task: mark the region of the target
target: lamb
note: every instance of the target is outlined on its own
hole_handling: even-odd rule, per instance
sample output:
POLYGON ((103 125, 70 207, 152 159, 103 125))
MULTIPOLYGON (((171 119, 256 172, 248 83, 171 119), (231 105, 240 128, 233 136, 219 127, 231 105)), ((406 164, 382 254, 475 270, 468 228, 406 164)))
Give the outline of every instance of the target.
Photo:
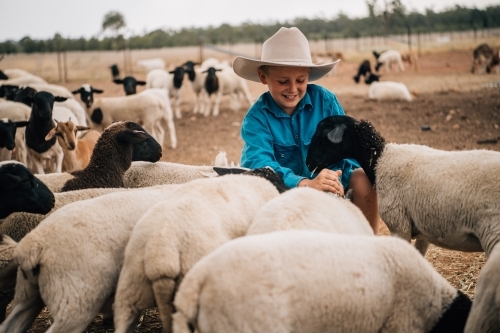
POLYGON ((108 97, 96 99, 92 105, 87 111, 92 121, 91 127, 101 131, 108 126, 114 121, 124 119, 143 124, 144 129, 148 132, 161 144, 163 144, 165 132, 161 124, 162 120, 166 120, 169 130, 171 145, 172 149, 175 149, 177 145, 176 131, 169 99, 166 92, 161 89, 147 89, 138 94, 128 96, 116 97, 108 97))
POLYGON ((359 83, 360 76, 364 76, 366 85, 367 84, 369 84, 375 81, 379 81, 379 76, 373 73, 372 72, 371 65, 369 61, 370 60, 364 60, 360 65, 358 69, 358 73, 353 78, 356 83, 359 83))
POLYGON ((412 66, 417 73, 419 71, 419 67, 418 56, 411 51, 409 51, 401 55, 402 59, 403 62, 407 62, 411 68, 412 66))
POLYGON ((310 188, 303 187, 292 189, 273 199, 266 203, 257 213, 248 230, 247 235, 258 234, 291 229, 306 229, 345 234, 370 235, 374 234, 372 229, 362 212, 353 204, 347 200, 310 188))
POLYGON ((66 182, 61 190, 62 192, 80 189, 101 187, 99 188, 113 188, 124 187, 123 179, 123 175, 127 169, 131 166, 133 150, 133 145, 146 140, 149 137, 142 127, 134 122, 127 121, 114 123, 105 130, 99 138, 94 148, 89 164, 82 170, 75 171, 71 173, 74 177, 66 182))
POLYGON ((2 118, 4 119, 0 119, 0 161, 11 160, 12 152, 16 146, 16 133, 18 128, 24 127, 29 123, 26 121, 22 121, 14 122, 7 118, 2 118))
POLYGON ((72 93, 66 88, 63 86, 44 83, 46 84, 34 83, 30 83, 23 86, 26 87, 30 87, 36 90, 37 91, 44 91, 49 92, 54 95, 56 96, 65 97, 69 99, 73 99, 74 97, 72 93))
POLYGON ((114 83, 123 85, 126 96, 136 94, 136 89, 137 85, 146 85, 146 81, 141 81, 136 79, 132 76, 128 76, 122 79, 117 78, 113 79, 114 83))
POLYGON ((174 304, 178 312, 172 316, 174 332, 187 333, 193 328, 200 333, 217 332, 221 333, 238 332, 388 332, 462 332, 471 307, 471 301, 466 295, 452 286, 409 244, 397 238, 356 235, 340 235, 316 231, 291 230, 259 235, 248 236, 233 240, 223 245, 197 262, 186 275, 175 297, 174 304))
POLYGON ((254 215, 266 202, 279 194, 276 188, 268 181, 259 177, 243 175, 228 176, 195 180, 185 184, 174 190, 169 198, 160 202, 141 217, 133 231, 129 242, 125 250, 125 258, 118 282, 115 298, 114 311, 115 333, 132 332, 141 311, 157 304, 165 332, 171 332, 171 315, 173 308, 171 303, 176 287, 186 272, 202 257, 233 238, 244 236, 254 215))
POLYGON ((44 174, 43 159, 56 159, 56 172, 62 172, 62 165, 63 153, 62 149, 56 141, 56 137, 46 142, 45 136, 55 125, 52 117, 53 105, 55 101, 64 101, 67 99, 63 97, 54 96, 50 93, 46 92, 37 92, 32 99, 32 107, 28 125, 26 127, 25 134, 27 150, 32 162, 35 166, 37 173, 44 174))
POLYGON ((119 65, 113 64, 110 68, 112 76, 112 80, 118 79, 120 78, 120 74, 118 66, 119 65))
POLYGON ((203 73, 205 69, 193 67, 198 64, 191 61, 187 61, 183 66, 185 67, 185 71, 188 75, 188 77, 191 83, 191 86, 195 94, 193 113, 198 113, 201 109, 200 105, 204 105, 202 100, 207 100, 206 91, 203 89, 206 78, 207 73, 203 73))
POLYGON ((101 135, 99 132, 92 130, 88 127, 75 125, 70 119, 66 122, 58 122, 55 128, 48 133, 45 139, 50 140, 55 136, 57 136, 58 144, 62 147, 64 154, 62 165, 62 172, 70 172, 83 169, 88 165, 95 145, 101 135), (79 139, 77 135, 78 131, 87 131, 85 135, 79 139))
POLYGON ((32 75, 31 73, 25 70, 14 68, 9 68, 11 69, 6 69, 2 71, 0 70, 3 74, 2 79, 3 80, 13 79, 22 76, 27 76, 32 75))
POLYGON ((48 84, 45 80, 38 76, 31 74, 27 75, 25 75, 2 81, 1 80, 1 84, 6 85, 12 85, 21 86, 29 84, 48 84))
POLYGON ((378 72, 381 66, 385 65, 387 73, 388 72, 390 72, 393 63, 398 65, 401 72, 403 72, 405 69, 404 65, 402 61, 402 57, 400 52, 396 50, 388 50, 378 54, 375 51, 373 52, 376 58, 377 62, 375 69, 378 72))
POLYGON ((217 116, 219 112, 219 108, 220 100, 223 95, 231 95, 231 106, 235 111, 239 106, 239 95, 242 93, 250 105, 252 105, 253 101, 248 89, 246 81, 242 78, 235 74, 233 70, 229 68, 217 69, 213 67, 210 67, 206 70, 207 74, 205 84, 205 89, 209 97, 207 105, 205 105, 203 112, 205 116, 210 115, 211 107, 212 103, 210 97, 214 92, 215 98, 215 103, 212 111, 213 116, 217 116), (219 72, 218 76, 215 72, 219 72))
POLYGON ((146 83, 147 81, 146 88, 157 88, 166 90, 169 95, 169 97, 174 99, 174 109, 176 118, 180 119, 182 117, 180 107, 180 97, 183 79, 184 77, 184 68, 180 66, 169 72, 163 69, 153 69, 147 74, 146 83))
POLYGON ((486 150, 456 151, 442 151, 421 145, 407 144, 386 144, 382 136, 366 120, 359 121, 347 116, 332 116, 326 118, 319 123, 311 142, 306 160, 309 170, 319 170, 345 158, 352 158, 358 161, 377 191, 379 213, 393 235, 398 236, 410 242, 411 238, 416 238, 415 246, 424 255, 430 243, 453 250, 477 252, 484 250, 488 256, 500 238, 500 213, 497 196, 500 190, 497 173, 491 171, 500 169, 500 153, 486 150))
POLYGON ((53 317, 54 321, 50 329, 51 332, 82 332, 94 318, 102 307, 111 303, 107 302, 114 290, 123 261, 124 251, 132 230, 139 218, 155 204, 167 198, 176 185, 169 185, 158 188, 140 189, 108 194, 91 199, 76 202, 63 207, 54 212, 21 240, 14 251, 14 260, 20 265, 17 274, 16 290, 12 312, 0 326, 0 333, 26 331, 45 304, 53 317), (43 261, 43 269, 38 269, 43 261))
POLYGON ((387 81, 381 82, 374 82, 370 84, 368 95, 369 99, 384 100, 401 100, 412 101, 413 98, 410 92, 404 83, 399 82, 387 81))
POLYGON ((83 84, 80 88, 73 91, 72 90, 72 94, 79 94, 81 100, 87 108, 91 107, 94 101, 93 94, 95 93, 100 94, 104 92, 102 89, 97 89, 88 84, 83 84))

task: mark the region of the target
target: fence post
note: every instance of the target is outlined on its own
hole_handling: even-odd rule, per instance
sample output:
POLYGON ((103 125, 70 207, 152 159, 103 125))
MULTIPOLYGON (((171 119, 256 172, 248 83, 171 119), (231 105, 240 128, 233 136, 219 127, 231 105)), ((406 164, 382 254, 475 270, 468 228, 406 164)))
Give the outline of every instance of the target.
POLYGON ((407 27, 408 43, 408 48, 410 52, 412 48, 411 39, 411 28, 409 24, 407 27))
POLYGON ((67 69, 67 52, 65 49, 63 52, 63 58, 64 74, 64 83, 66 83, 68 82, 67 69))
POLYGON ((199 63, 201 64, 203 61, 203 42, 202 38, 198 38, 199 54, 199 63))

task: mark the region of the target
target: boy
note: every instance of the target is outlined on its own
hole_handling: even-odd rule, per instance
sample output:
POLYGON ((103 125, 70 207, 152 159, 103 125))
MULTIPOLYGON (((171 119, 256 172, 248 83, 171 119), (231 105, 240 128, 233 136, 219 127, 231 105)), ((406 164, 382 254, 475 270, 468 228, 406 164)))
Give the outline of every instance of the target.
POLYGON ((320 171, 316 176, 311 173, 316 170, 308 170, 305 161, 310 142, 319 121, 328 116, 345 114, 335 95, 325 88, 307 83, 319 79, 331 71, 338 61, 324 64, 312 64, 308 41, 298 28, 282 28, 263 44, 261 60, 237 57, 232 65, 236 74, 248 80, 260 82, 268 86, 269 91, 263 94, 249 110, 242 123, 241 135, 245 143, 242 153, 241 166, 249 168, 269 166, 282 176, 286 185, 290 187, 307 186, 343 196, 346 189, 353 189, 352 202, 359 207, 368 220, 375 233, 377 233, 380 219, 378 214, 376 194, 372 185, 356 161, 347 159, 320 171))

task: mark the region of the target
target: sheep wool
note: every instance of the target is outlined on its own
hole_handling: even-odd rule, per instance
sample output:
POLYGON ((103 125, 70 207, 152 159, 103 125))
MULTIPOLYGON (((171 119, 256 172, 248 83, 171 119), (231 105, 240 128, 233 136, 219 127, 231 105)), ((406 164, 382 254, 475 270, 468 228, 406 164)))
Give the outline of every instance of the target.
POLYGON ((156 203, 168 197, 175 184, 166 186, 112 193, 98 197, 69 204, 54 212, 21 240, 14 251, 14 260, 19 264, 13 310, 0 327, 0 333, 15 332, 23 332, 27 330, 45 304, 55 320, 49 329, 53 332, 83 332, 114 292, 120 269, 123 263, 124 250, 133 228, 141 216, 156 203))
POLYGON ((258 176, 242 175, 226 175, 228 176, 194 180, 179 187, 172 194, 170 198, 159 203, 146 213, 135 227, 125 252, 125 260, 119 279, 115 299, 115 332, 120 333, 129 332, 133 329, 141 311, 157 304, 159 309, 165 332, 171 332, 172 299, 177 285, 184 275, 200 258, 209 253, 222 244, 234 238, 244 236, 255 214, 266 202, 279 194, 275 186, 270 182, 258 176))
POLYGON ((386 236, 340 235, 315 231, 292 230, 244 237, 226 243, 197 262, 182 281, 174 301, 177 313, 173 315, 173 330, 178 333, 190 333, 190 327, 201 333, 258 332, 361 332, 370 333, 385 332, 390 333, 413 332, 462 332, 471 304, 468 298, 449 284, 415 249, 403 240, 386 236))

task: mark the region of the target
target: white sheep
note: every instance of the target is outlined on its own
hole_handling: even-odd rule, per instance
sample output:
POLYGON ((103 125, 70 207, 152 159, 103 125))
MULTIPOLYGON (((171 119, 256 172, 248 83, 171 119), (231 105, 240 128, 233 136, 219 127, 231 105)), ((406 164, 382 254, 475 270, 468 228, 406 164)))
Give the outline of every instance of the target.
POLYGON ((17 77, 11 79, 5 80, 0 81, 0 85, 5 85, 22 86, 30 84, 47 84, 47 82, 42 78, 38 76, 32 74, 28 74, 28 75, 17 76, 17 77))
POLYGON ((409 244, 397 238, 356 235, 340 235, 316 231, 290 230, 260 235, 247 236, 228 242, 200 260, 186 275, 177 292, 174 303, 178 312, 173 315, 173 328, 176 333, 190 333, 189 326, 194 327, 198 333, 261 332, 373 332, 397 333, 402 332, 462 332, 471 306, 469 298, 452 286, 409 244))
MULTIPOLYGON (((498 200, 500 189, 498 170, 500 170, 500 152, 484 150, 456 151, 443 151, 421 145, 399 144, 386 144, 385 141, 369 122, 356 120, 345 116, 333 116, 320 121, 311 143, 306 161, 309 169, 322 168, 346 158, 352 158, 358 161, 372 183, 376 186, 379 212, 391 233, 408 241, 416 237, 415 247, 424 255, 430 243, 453 250, 472 252, 484 251, 489 257, 500 239, 500 211, 498 200)), ((482 272, 478 280, 478 290, 494 289, 498 288, 499 275, 494 279, 482 279, 482 272)), ((497 273, 500 266, 499 255, 488 259, 486 266, 494 266, 497 273)), ((483 310, 479 307, 472 309, 471 316, 481 318, 483 310)))
POLYGON ((257 211, 269 200, 279 195, 278 191, 272 183, 260 177, 244 175, 229 175, 227 176, 190 181, 173 191, 171 197, 159 203, 148 211, 139 221, 133 231, 125 252, 125 258, 118 282, 114 306, 115 332, 120 333, 132 331, 141 311, 157 304, 165 332, 171 332, 171 322, 170 317, 173 310, 171 302, 175 290, 182 277, 200 258, 231 239, 245 235, 250 224, 257 211))
POLYGON ((59 144, 63 150, 64 154, 62 165, 62 172, 71 172, 83 169, 88 165, 94 148, 101 134, 96 131, 84 126, 80 126, 73 123, 70 118, 67 122, 57 122, 56 127, 48 133, 45 139, 49 140, 56 136, 59 144), (80 139, 77 135, 79 131, 87 131, 80 139))
POLYGON ((133 228, 141 216, 155 204, 167 198, 176 184, 156 188, 135 190, 112 193, 66 205, 54 212, 21 240, 14 251, 14 260, 19 264, 13 310, 0 327, 0 333, 25 331, 31 324, 45 303, 54 320, 50 332, 82 332, 95 317, 113 293, 123 261, 124 251, 133 228))
POLYGON ((32 75, 31 73, 25 70, 16 68, 8 68, 10 69, 5 69, 1 71, 6 75, 7 75, 8 79, 11 79, 16 78, 22 76, 27 76, 32 75))
POLYGON ((386 70, 388 72, 390 72, 392 65, 393 64, 397 64, 401 72, 405 71, 405 68, 403 63, 401 54, 399 51, 395 50, 388 50, 379 54, 377 58, 377 63, 375 67, 375 71, 379 71, 379 68, 385 64, 386 70))
POLYGON ((30 87, 34 89, 38 92, 39 91, 45 91, 50 93, 54 95, 55 96, 65 97, 69 99, 74 99, 73 95, 67 88, 63 86, 45 83, 46 84, 36 83, 30 83, 23 86, 26 87, 30 87))
POLYGON ((146 80, 146 89, 156 88, 165 90, 168 93, 169 97, 174 99, 174 110, 176 118, 180 119, 182 117, 180 107, 180 97, 183 85, 182 86, 184 75, 184 67, 176 67, 174 70, 169 72, 163 69, 154 69, 150 71, 147 75, 146 80))
POLYGON ((368 96, 370 99, 383 100, 401 100, 412 101, 413 99, 411 94, 405 84, 400 82, 386 81, 380 82, 371 82, 369 89, 368 96))
POLYGON ((224 67, 220 69, 214 67, 210 67, 206 70, 207 74, 205 81, 205 85, 204 87, 208 96, 207 104, 203 106, 202 113, 206 116, 210 115, 212 102, 212 93, 215 99, 212 115, 216 117, 219 113, 219 106, 222 95, 230 95, 231 99, 231 108, 236 111, 239 107, 240 94, 241 96, 242 94, 247 101, 251 106, 253 104, 253 100, 250 94, 246 81, 234 72, 231 67, 224 67))
POLYGON ((92 121, 92 127, 101 131, 115 121, 124 119, 143 124, 143 127, 161 144, 163 144, 164 136, 164 130, 161 124, 162 120, 166 120, 169 130, 171 146, 174 150, 177 145, 176 131, 169 99, 165 91, 161 89, 147 89, 137 94, 118 97, 109 97, 97 98, 87 111, 92 121))
POLYGON ((264 205, 256 215, 248 230, 247 235, 258 234, 291 229, 300 229, 319 230, 327 232, 346 234, 373 235, 373 231, 360 209, 349 201, 311 188, 303 187, 292 189, 271 200, 264 205))
POLYGON ((0 234, 0 323, 5 320, 6 308, 13 298, 14 295, 15 279, 17 269, 17 265, 12 259, 12 255, 17 244, 16 242, 6 235, 0 234))

